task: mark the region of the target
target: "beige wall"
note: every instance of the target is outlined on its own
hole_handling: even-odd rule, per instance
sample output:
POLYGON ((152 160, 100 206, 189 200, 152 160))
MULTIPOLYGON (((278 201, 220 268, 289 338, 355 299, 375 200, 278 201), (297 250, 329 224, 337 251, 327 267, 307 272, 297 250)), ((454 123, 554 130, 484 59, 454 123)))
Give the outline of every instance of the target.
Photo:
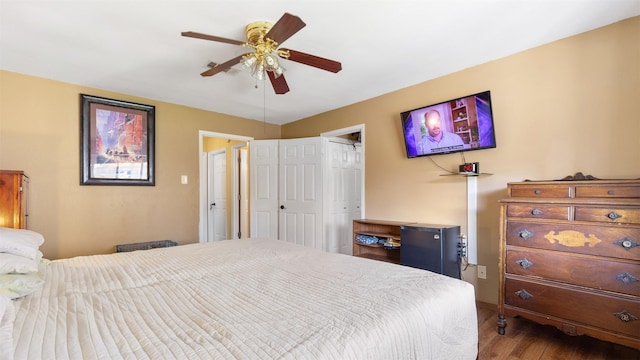
POLYGON ((0 71, 0 169, 22 169, 30 176, 29 217, 29 228, 42 233, 47 238, 42 250, 47 258, 69 257, 78 255, 114 252, 115 244, 166 239, 174 240, 180 243, 198 242, 199 166, 198 131, 202 130, 253 137, 257 139, 280 137, 280 127, 259 122, 176 105, 88 88, 4 71, 0 71), (156 106, 156 187, 117 186, 79 186, 79 135, 80 93, 83 93, 156 106), (180 175, 189 175, 188 185, 180 185, 180 175))
POLYGON ((442 155, 429 158, 407 159, 404 152, 399 115, 402 111, 485 90, 492 91, 498 148, 465 153, 466 161, 478 161, 482 170, 494 174, 478 178, 478 222, 479 262, 487 267, 488 279, 478 281, 478 300, 497 302, 498 200, 504 195, 506 182, 527 179, 557 179, 578 171, 604 178, 628 178, 640 176, 639 119, 636 107, 640 96, 640 16, 629 20, 491 62, 373 99, 284 126, 267 126, 266 132, 262 123, 145 99, 0 71, 0 169, 23 169, 31 175, 30 228, 43 233, 47 239, 42 251, 50 258, 112 252, 114 244, 172 238, 180 243, 196 242, 198 234, 198 129, 263 138, 287 138, 317 135, 321 132, 365 123, 366 216, 371 218, 453 224, 460 224, 466 233, 466 178, 439 176, 445 172, 434 163, 453 171, 463 161, 460 155, 442 155), (79 186, 79 92, 157 106, 156 187, 79 186), (190 176, 189 185, 179 185, 182 173, 190 176))
POLYGON ((284 126, 282 132, 284 138, 302 137, 361 123, 365 123, 365 155, 366 218, 451 224, 460 224, 466 233, 466 178, 453 176, 439 176, 445 173, 438 165, 454 172, 463 160, 459 154, 441 155, 429 158, 406 159, 401 131, 400 112, 485 90, 491 90, 498 148, 465 153, 466 162, 479 161, 481 170, 494 175, 478 177, 478 261, 487 267, 487 280, 478 280, 478 300, 496 303, 498 282, 499 212, 498 201, 505 193, 507 182, 529 179, 558 179, 578 171, 602 178, 640 178, 640 117, 638 109, 640 97, 640 16, 625 21, 481 65, 373 99, 284 126))

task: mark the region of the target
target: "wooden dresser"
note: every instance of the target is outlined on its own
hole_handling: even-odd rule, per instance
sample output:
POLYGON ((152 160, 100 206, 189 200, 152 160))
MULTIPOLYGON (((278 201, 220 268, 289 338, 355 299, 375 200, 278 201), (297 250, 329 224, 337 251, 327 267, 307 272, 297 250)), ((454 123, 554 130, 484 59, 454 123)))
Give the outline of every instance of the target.
POLYGON ((4 170, 0 170, 0 226, 11 228, 26 229, 28 216, 26 199, 27 197, 29 178, 22 171, 4 170))
POLYGON ((569 335, 585 335, 640 349, 640 180, 593 180, 529 181, 508 184, 507 197, 501 200, 501 221, 499 306, 498 331, 504 336, 508 316, 521 316, 543 324, 553 325, 569 335))

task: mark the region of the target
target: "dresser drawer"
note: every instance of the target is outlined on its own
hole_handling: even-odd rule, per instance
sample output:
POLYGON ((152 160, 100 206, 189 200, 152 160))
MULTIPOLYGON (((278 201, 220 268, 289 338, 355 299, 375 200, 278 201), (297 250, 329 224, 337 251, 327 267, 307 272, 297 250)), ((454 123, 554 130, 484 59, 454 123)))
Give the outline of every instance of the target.
POLYGON ((571 207, 567 206, 555 206, 531 204, 507 204, 507 216, 510 217, 535 218, 565 220, 571 220, 569 219, 571 207))
POLYGON ((578 323, 586 324, 635 337, 640 333, 640 299, 628 296, 615 297, 599 293, 591 293, 571 288, 566 288, 540 282, 530 282, 517 279, 507 278, 505 284, 505 304, 564 319, 578 323))
POLYGON ((571 190, 573 189, 568 185, 558 185, 526 184, 514 184, 510 186, 510 197, 553 198, 570 198, 572 195, 571 190))
POLYGON ((581 207, 579 206, 575 208, 575 213, 574 217, 576 221, 604 222, 609 223, 617 223, 640 224, 640 208, 612 208, 590 207, 581 207))
POLYGON ((639 296, 640 292, 640 263, 617 262, 604 259, 596 259, 559 253, 532 251, 508 250, 506 258, 506 273, 537 277, 576 285, 639 296))
POLYGON ((583 186, 576 186, 575 193, 576 198, 581 198, 585 197, 590 198, 640 198, 640 186, 626 186, 622 185, 602 186, 591 186, 585 185, 583 186))
POLYGON ((584 254, 612 257, 633 260, 640 260, 640 227, 617 225, 608 226, 600 225, 577 225, 570 223, 551 223, 516 221, 508 221, 506 227, 506 241, 507 245, 526 247, 584 254))

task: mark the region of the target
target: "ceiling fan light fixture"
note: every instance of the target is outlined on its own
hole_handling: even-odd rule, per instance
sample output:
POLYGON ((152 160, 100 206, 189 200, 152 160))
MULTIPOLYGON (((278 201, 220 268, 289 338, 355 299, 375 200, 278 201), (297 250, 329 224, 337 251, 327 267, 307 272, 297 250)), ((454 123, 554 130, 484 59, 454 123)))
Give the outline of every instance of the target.
POLYGON ((265 69, 261 62, 256 61, 250 69, 251 75, 255 78, 259 80, 263 80, 266 78, 265 69))
POLYGON ((265 80, 266 76, 265 76, 266 74, 265 69, 263 65, 259 65, 256 70, 254 76, 257 77, 258 80, 265 80))
POLYGON ((255 54, 249 54, 242 58, 241 63, 243 66, 249 70, 253 70, 258 60, 255 54))
POLYGON ((284 70, 285 70, 281 65, 278 59, 278 55, 275 51, 268 54, 264 56, 265 62, 265 70, 270 71, 272 71, 276 77, 278 77, 283 74, 284 70))
POLYGON ((241 63, 244 67, 250 71, 251 75, 259 80, 263 80, 267 77, 265 71, 269 71, 273 72, 276 78, 282 75, 285 69, 280 64, 277 53, 273 51, 269 53, 262 53, 259 51, 248 55, 242 58, 241 63))
POLYGON ((260 21, 249 23, 245 28, 246 35, 248 42, 242 45, 254 49, 254 52, 245 56, 241 61, 242 65, 250 71, 253 77, 263 81, 267 76, 266 71, 271 71, 276 78, 282 75, 285 69, 280 64, 278 57, 281 56, 280 51, 277 51, 278 43, 271 39, 265 37, 273 25, 268 22, 260 21))
POLYGON ((227 70, 236 64, 240 64, 248 70, 254 78, 263 80, 268 77, 276 94, 284 94, 290 91, 284 74, 285 69, 280 64, 280 60, 284 59, 335 73, 342 70, 342 64, 336 61, 288 49, 281 49, 277 47, 307 25, 299 17, 285 12, 279 20, 274 24, 264 21, 250 22, 245 28, 246 41, 242 41, 190 31, 182 32, 182 36, 242 46, 253 50, 214 66, 199 75, 204 76, 211 76, 227 70))
POLYGON ((277 78, 282 75, 285 69, 283 67, 279 66, 279 67, 273 70, 273 72, 275 76, 275 78, 277 78))

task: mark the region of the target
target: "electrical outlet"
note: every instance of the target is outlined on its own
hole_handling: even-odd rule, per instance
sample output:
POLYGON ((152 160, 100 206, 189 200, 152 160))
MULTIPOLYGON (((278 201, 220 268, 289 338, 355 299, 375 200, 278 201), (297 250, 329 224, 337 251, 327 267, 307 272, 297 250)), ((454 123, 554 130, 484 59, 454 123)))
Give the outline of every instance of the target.
POLYGON ((480 279, 486 279, 486 266, 478 265, 477 268, 477 277, 480 279))

